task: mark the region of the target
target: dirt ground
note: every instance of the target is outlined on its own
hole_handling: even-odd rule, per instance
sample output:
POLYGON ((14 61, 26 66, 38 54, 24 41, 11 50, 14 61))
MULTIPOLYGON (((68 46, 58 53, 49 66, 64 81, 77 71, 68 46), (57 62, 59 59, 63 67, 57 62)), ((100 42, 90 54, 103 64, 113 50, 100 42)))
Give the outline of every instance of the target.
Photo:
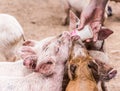
MULTIPOLYGON (((61 18, 63 14, 63 12, 61 8, 61 5, 60 0, 0 0, 0 13, 6 13, 15 16, 22 26, 24 30, 26 39, 31 39, 40 40, 49 36, 51 36, 59 34, 63 31, 67 31, 68 30, 68 26, 62 26, 61 23, 61 18)), ((110 57, 110 63, 118 72, 117 76, 109 82, 106 83, 108 87, 108 91, 120 91, 120 53, 120 3, 111 2, 110 5, 112 6, 113 10, 113 16, 108 18, 105 22, 105 26, 106 26, 114 31, 114 35, 113 33, 106 41, 106 48, 107 52, 110 57)))

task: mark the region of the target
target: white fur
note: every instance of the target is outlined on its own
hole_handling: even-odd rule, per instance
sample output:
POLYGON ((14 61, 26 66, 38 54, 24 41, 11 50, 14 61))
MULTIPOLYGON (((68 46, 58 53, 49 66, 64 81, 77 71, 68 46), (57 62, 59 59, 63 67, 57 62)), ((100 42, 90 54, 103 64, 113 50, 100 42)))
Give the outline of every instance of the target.
POLYGON ((15 59, 15 53, 17 49, 17 48, 19 45, 21 41, 22 40, 23 40, 24 33, 22 28, 20 24, 18 22, 13 16, 6 14, 0 14, 0 50, 1 56, 2 54, 5 58, 5 61, 14 61, 15 59))
MULTIPOLYGON (((3 76, 5 77, 0 76, 0 91, 61 91, 62 89, 62 84, 64 71, 64 67, 65 63, 67 60, 69 56, 69 52, 71 45, 71 38, 69 34, 67 33, 63 33, 62 37, 58 37, 58 36, 51 39, 45 39, 45 41, 50 40, 50 41, 41 47, 41 43, 38 43, 37 47, 35 49, 36 55, 38 58, 37 63, 37 67, 38 67, 42 64, 40 63, 45 63, 50 60, 46 60, 51 57, 52 58, 54 58, 54 66, 53 64, 51 65, 55 67, 52 67, 53 69, 50 68, 51 72, 52 70, 53 75, 49 76, 46 77, 45 75, 39 72, 34 72, 30 74, 23 77, 13 77, 3 76), (42 48, 44 48, 45 45, 46 50, 42 48), (59 51, 58 49, 59 47, 59 51), (40 51, 41 50, 43 51, 40 51)), ((17 69, 16 70, 17 72, 17 69)))
POLYGON ((0 76, 4 76, 15 77, 21 77, 29 74, 33 72, 33 70, 31 69, 27 69, 23 64, 23 60, 18 60, 20 61, 12 62, 0 62, 0 76))
MULTIPOLYGON (((61 85, 59 85, 63 82, 62 81, 61 75, 57 74, 56 74, 52 77, 45 77, 38 73, 33 73, 25 77, 10 77, 12 78, 8 77, 0 77, 0 90, 3 91, 61 91, 61 85)), ((64 70, 60 68, 62 67, 60 67, 58 72, 56 73, 61 73, 61 70, 64 70)))
MULTIPOLYGON (((23 64, 23 60, 21 59, 22 60, 18 60, 15 62, 0 62, 0 76, 4 76, 15 77, 22 77, 27 75, 33 72, 33 70, 31 69, 27 69, 23 64)), ((35 41, 35 46, 33 47, 32 48, 36 50, 40 49, 39 50, 40 53, 42 51, 42 47, 50 41, 53 37, 49 37, 47 38, 46 38, 40 41, 35 41)), ((22 51, 21 51, 24 46, 23 46, 20 48, 19 49, 17 52, 18 55, 20 56, 22 53, 22 51)), ((34 41, 33 39, 32 41, 34 41)))
POLYGON ((89 51, 89 54, 95 59, 97 59, 103 62, 108 64, 110 59, 109 60, 109 55, 108 57, 107 53, 99 51, 94 50, 90 50, 92 51, 89 51))

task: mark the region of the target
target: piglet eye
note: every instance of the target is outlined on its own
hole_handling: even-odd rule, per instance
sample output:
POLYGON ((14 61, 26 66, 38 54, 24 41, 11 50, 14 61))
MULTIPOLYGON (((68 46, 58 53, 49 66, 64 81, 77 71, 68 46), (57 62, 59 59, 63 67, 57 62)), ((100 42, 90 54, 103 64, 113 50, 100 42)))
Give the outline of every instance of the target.
POLYGON ((61 34, 59 35, 57 36, 60 37, 63 35, 61 34))
POLYGON ((74 73, 77 67, 77 66, 73 64, 71 65, 70 66, 70 70, 74 73))

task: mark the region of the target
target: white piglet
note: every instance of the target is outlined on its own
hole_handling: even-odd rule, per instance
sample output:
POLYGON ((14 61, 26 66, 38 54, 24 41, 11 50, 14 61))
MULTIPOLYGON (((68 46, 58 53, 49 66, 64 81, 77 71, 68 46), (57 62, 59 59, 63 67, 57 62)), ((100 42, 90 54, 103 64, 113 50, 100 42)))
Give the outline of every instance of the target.
MULTIPOLYGON (((69 57, 69 52, 71 48, 72 40, 70 34, 66 32, 65 32, 60 35, 55 37, 54 37, 47 43, 42 47, 42 52, 41 49, 41 44, 38 44, 35 50, 28 51, 23 55, 23 59, 32 54, 30 53, 37 53, 33 56, 36 57, 36 60, 34 60, 34 66, 33 68, 35 72, 31 73, 31 74, 24 77, 0 77, 0 90, 3 91, 61 91, 62 89, 62 82, 63 78, 64 70, 65 63, 69 57)), ((31 66, 31 64, 29 64, 29 61, 30 59, 27 60, 26 59, 24 65, 28 67, 29 66, 31 66)))
POLYGON ((44 46, 51 41, 52 37, 47 37, 49 38, 46 38, 40 41, 30 40, 25 41, 22 46, 18 49, 17 54, 18 55, 20 56, 21 60, 17 60, 16 62, 0 62, 0 76, 4 76, 15 77, 23 77, 33 72, 34 70, 33 71, 35 64, 34 60, 36 60, 36 57, 35 58, 36 53, 34 52, 30 52, 32 51, 37 47, 39 47, 39 53, 41 51, 42 53, 42 50, 43 46, 44 46), (38 45, 39 42, 39 46, 38 45))
POLYGON ((3 55, 4 59, 3 61, 15 61, 16 59, 16 51, 18 47, 24 39, 24 33, 22 28, 18 21, 12 16, 7 14, 0 14, 0 50, 1 58, 3 55))

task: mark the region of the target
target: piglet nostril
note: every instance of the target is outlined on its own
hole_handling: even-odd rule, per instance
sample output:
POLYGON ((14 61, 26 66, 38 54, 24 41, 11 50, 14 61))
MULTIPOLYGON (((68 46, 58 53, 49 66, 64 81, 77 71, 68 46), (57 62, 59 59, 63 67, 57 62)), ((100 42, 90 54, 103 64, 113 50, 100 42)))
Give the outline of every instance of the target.
POLYGON ((117 70, 115 70, 109 73, 109 79, 111 79, 115 77, 117 73, 117 70))

